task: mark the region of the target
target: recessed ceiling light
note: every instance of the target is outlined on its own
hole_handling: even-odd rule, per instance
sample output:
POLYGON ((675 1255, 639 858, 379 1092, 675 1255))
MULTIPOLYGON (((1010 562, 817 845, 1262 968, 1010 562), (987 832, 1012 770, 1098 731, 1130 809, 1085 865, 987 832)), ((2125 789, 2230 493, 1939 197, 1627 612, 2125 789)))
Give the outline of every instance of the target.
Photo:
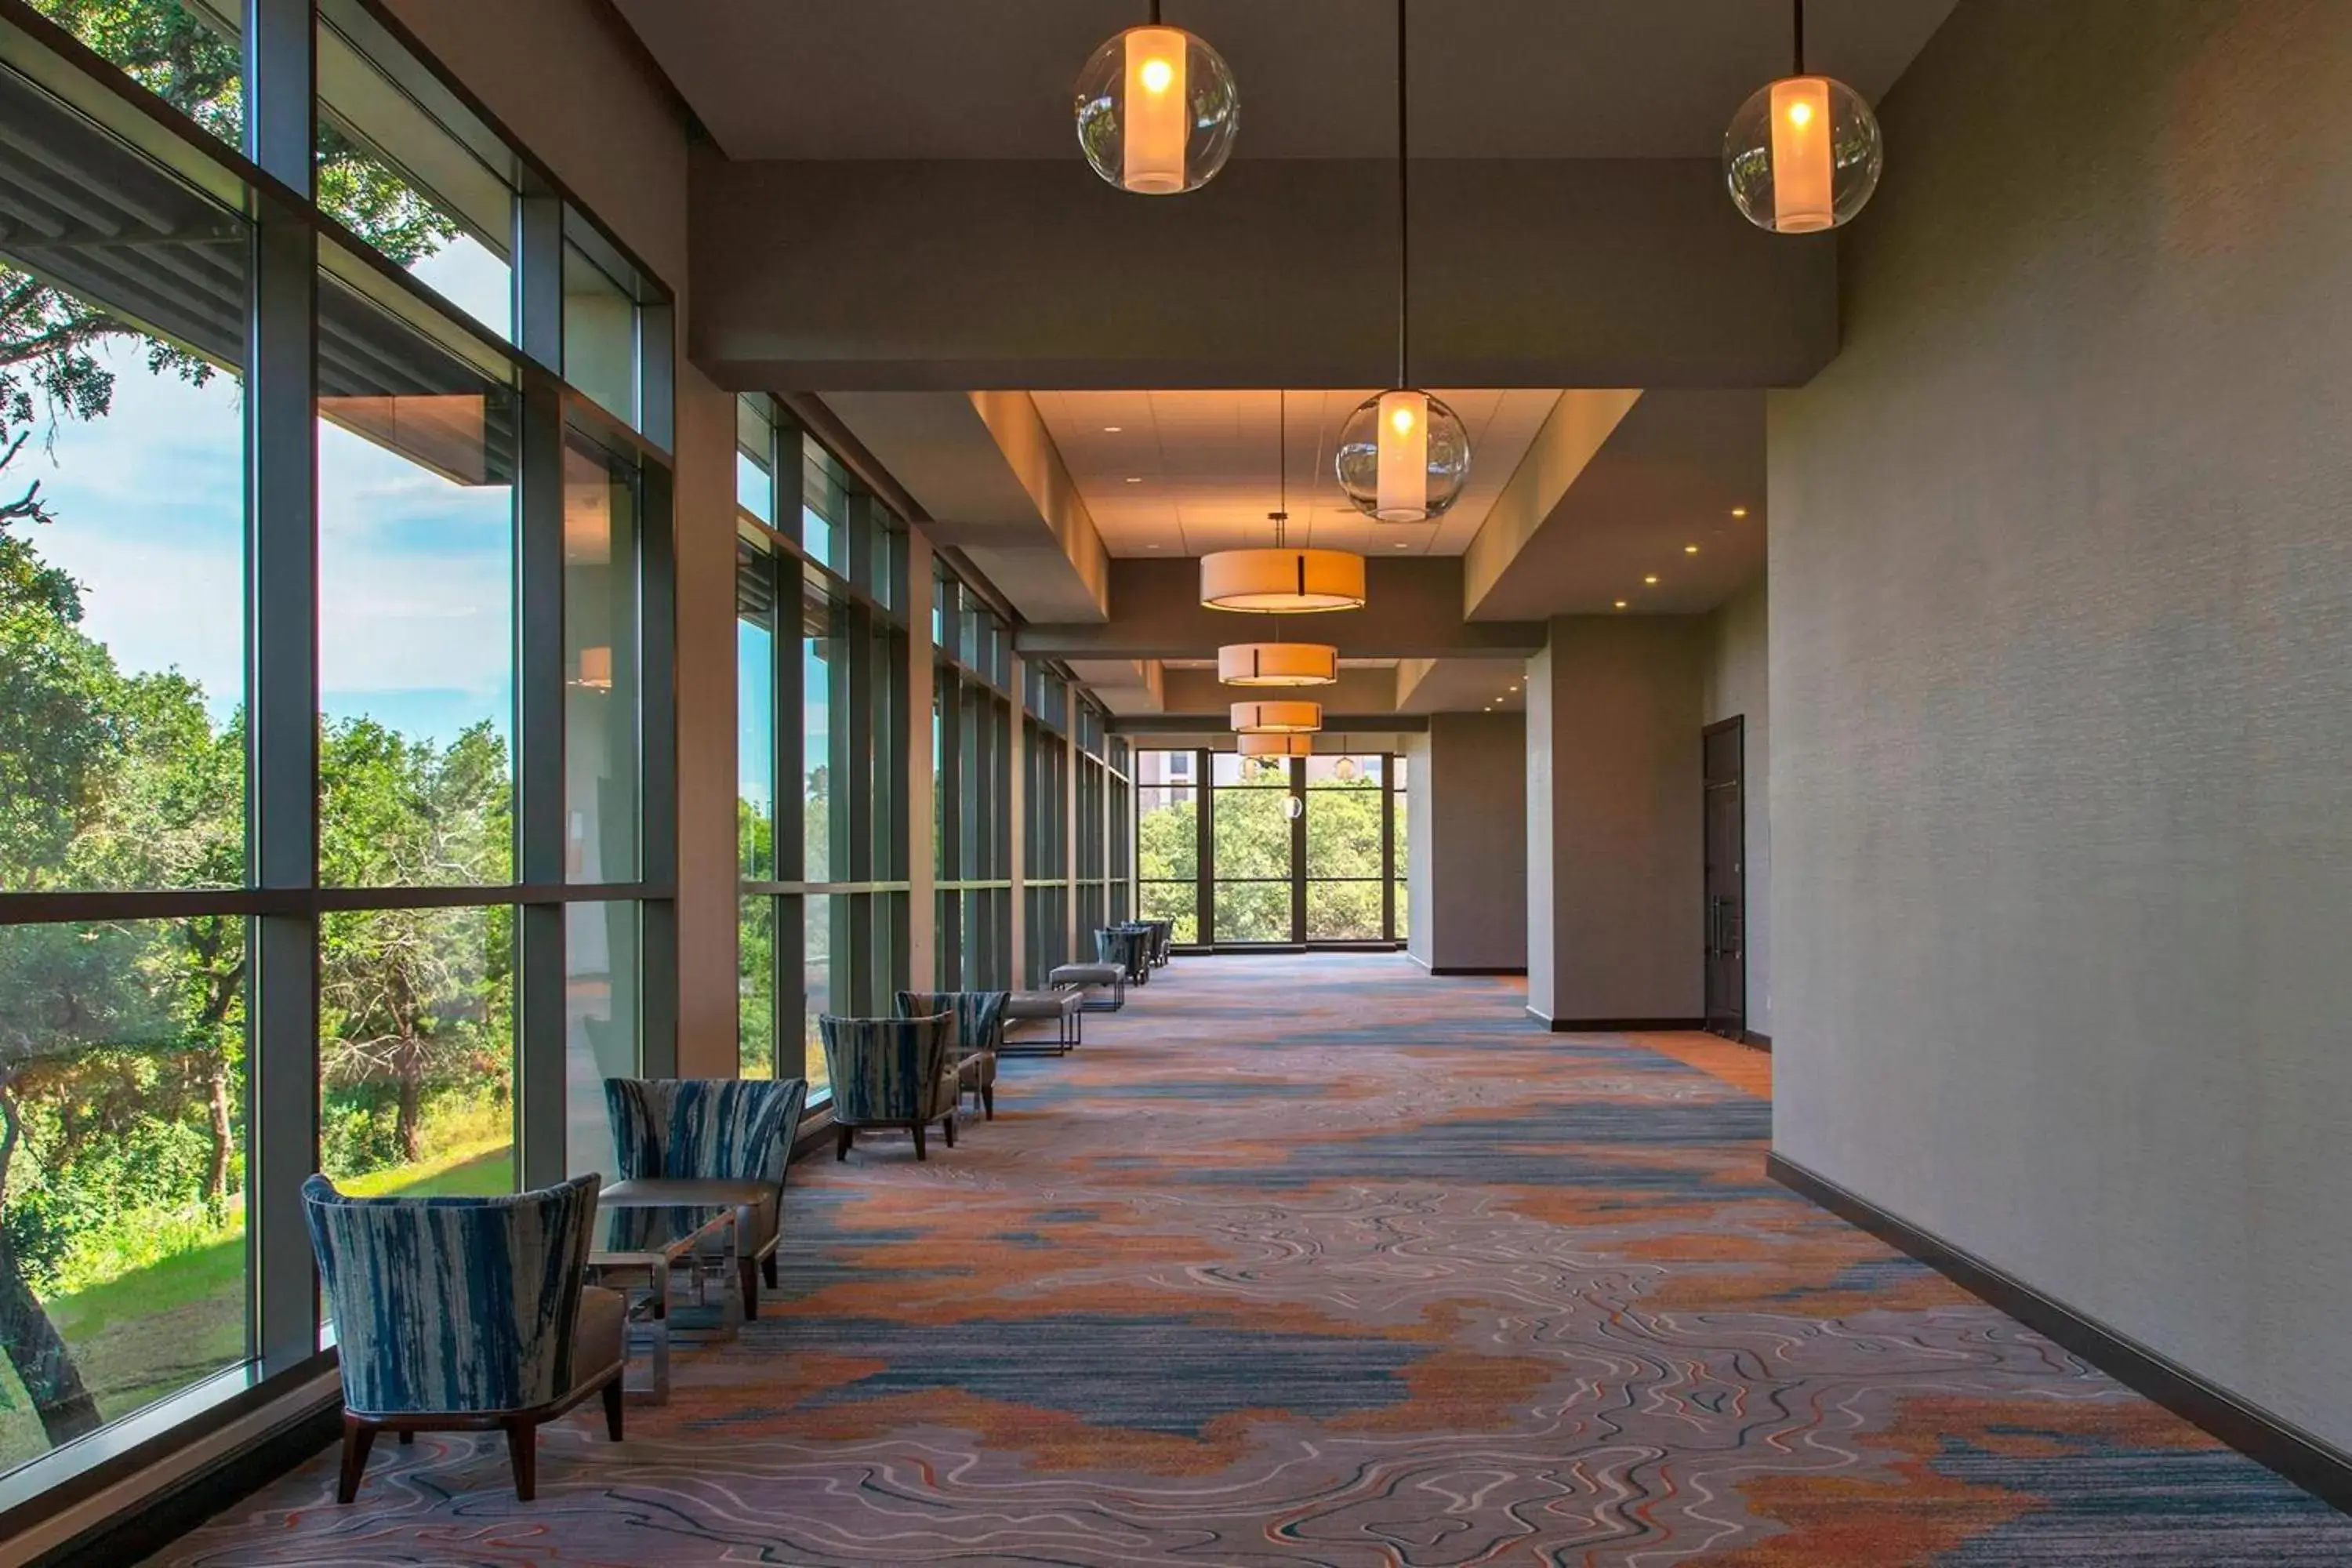
POLYGON ((1393 548, 1397 550, 1405 550, 1410 548, 1409 543, 1405 542, 1398 542, 1393 544, 1393 548))
POLYGON ((1643 580, 1644 584, 1650 585, 1654 585, 1658 584, 1660 578, 1654 574, 1645 575, 1643 580))
POLYGON ((1116 425, 1109 425, 1102 427, 1104 433, 1122 433, 1123 426, 1116 425))
POLYGON ((1163 548, 1159 542, 1151 542, 1147 544, 1147 549, 1156 551, 1163 548))
POLYGON ((1628 601, 1621 599, 1614 602, 1614 607, 1620 610, 1627 609, 1629 606, 1628 601))
POLYGON ((1139 484, 1143 482, 1142 477, 1137 476, 1130 476, 1126 478, 1125 482, 1130 484, 1139 484))
POLYGON ((1745 519, 1748 515, 1748 509, 1744 507, 1736 507, 1730 510, 1730 515, 1735 519, 1745 519))
POLYGON ((1699 552, 1699 546, 1694 542, 1693 544, 1686 544, 1684 548, 1685 553, 1694 555, 1699 552))

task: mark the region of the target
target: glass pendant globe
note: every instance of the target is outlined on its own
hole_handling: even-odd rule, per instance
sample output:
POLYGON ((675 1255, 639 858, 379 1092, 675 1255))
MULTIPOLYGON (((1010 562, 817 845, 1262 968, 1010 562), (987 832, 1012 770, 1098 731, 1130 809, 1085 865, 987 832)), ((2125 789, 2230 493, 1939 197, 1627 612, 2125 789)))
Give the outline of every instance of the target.
POLYGON ((1148 26, 1129 28, 1108 40, 1087 64, 1075 87, 1075 118, 1078 142, 1095 173, 1117 188, 1140 195, 1174 195, 1196 190, 1220 173, 1231 153, 1238 129, 1238 95, 1233 76, 1223 58, 1202 38, 1177 27, 1148 26))
POLYGON ((1470 468, 1471 448, 1465 426, 1451 408, 1435 396, 1413 389, 1394 389, 1368 399, 1350 415, 1339 433, 1335 459, 1336 477, 1353 506, 1380 522, 1423 523, 1443 515, 1459 497, 1470 468))
POLYGON ((1845 83, 1821 76, 1799 76, 1769 82, 1744 103, 1727 130, 1722 155, 1725 176, 1732 199, 1748 221, 1768 231, 1784 234, 1813 233, 1842 226, 1858 214, 1873 195, 1883 171, 1884 151, 1881 130, 1866 101, 1845 83))

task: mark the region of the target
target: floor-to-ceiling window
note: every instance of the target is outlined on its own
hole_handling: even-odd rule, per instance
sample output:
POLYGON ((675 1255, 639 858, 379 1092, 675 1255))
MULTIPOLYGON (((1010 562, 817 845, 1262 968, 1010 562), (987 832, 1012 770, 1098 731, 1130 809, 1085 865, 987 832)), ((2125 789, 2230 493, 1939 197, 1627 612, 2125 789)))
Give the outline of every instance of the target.
POLYGON ((1010 640, 1003 620, 943 562, 936 566, 933 591, 934 689, 933 694, 936 907, 936 982, 941 989, 1006 989, 1012 984, 1011 921, 1012 904, 1010 640))
POLYGON ((740 1061, 746 1075, 808 1076, 813 1101, 825 1097, 825 1068, 816 1026, 822 1015, 887 1016, 894 990, 908 982, 908 832, 904 775, 908 721, 906 527, 843 462, 769 398, 747 395, 739 405, 738 451, 739 1018, 740 1061))
POLYGON ((1094 931, 1106 926, 1110 919, 1109 857, 1110 782, 1107 759, 1108 740, 1104 714, 1088 700, 1074 701, 1074 738, 1076 742, 1074 895, 1076 906, 1076 929, 1081 947, 1091 949, 1094 931))
POLYGON ((659 286, 354 0, 320 0, 310 25, 264 29, 269 69, 253 69, 236 8, 139 0, 99 7, 47 0, 0 25, 0 141, 40 153, 0 165, 0 1506, 11 1529, 37 1519, 61 1480, 131 1465, 124 1415, 142 1441, 269 1379, 311 1376, 325 1347, 299 1188, 315 1170, 362 1194, 500 1192, 608 1165, 600 1079, 674 1062, 673 759, 646 737, 671 732, 667 305, 659 286), (607 297, 592 321, 564 286, 569 251, 593 253, 607 297), (253 191, 226 149, 251 150, 278 184, 253 191))
POLYGON ((1134 753, 1136 802, 1134 851, 1138 918, 1171 921, 1173 942, 1190 946, 1202 941, 1200 919, 1202 795, 1196 767, 1202 753, 1192 751, 1139 750, 1134 753))
POLYGON ((1071 961, 1071 772, 1068 737, 1070 698, 1068 681, 1057 672, 1034 663, 1024 666, 1024 753, 1025 823, 1024 981, 1041 985, 1052 968, 1071 961))
POLYGON ((1241 947, 1266 945, 1392 943, 1403 934, 1402 758, 1382 752, 1255 759, 1223 752, 1149 750, 1134 752, 1133 888, 1139 918, 1170 920, 1179 944, 1241 947))

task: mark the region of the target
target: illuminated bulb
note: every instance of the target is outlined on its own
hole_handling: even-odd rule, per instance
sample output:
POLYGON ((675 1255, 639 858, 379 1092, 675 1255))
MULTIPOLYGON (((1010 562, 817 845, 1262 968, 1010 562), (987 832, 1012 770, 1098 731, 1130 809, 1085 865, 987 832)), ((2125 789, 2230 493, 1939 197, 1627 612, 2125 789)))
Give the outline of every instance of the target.
POLYGON ((1696 544, 1688 544, 1684 547, 1685 554, 1696 554, 1699 552, 1699 546, 1696 544))
POLYGON ((1652 585, 1655 585, 1659 581, 1658 576, 1652 574, 1645 576, 1643 580, 1645 584, 1652 585))
POLYGON ((1627 609, 1628 605, 1628 601, 1621 599, 1614 602, 1614 607, 1620 610, 1627 609))
POLYGON ((1870 199, 1883 170, 1884 153, 1881 130, 1866 102, 1846 84, 1819 75, 1798 75, 1769 82, 1752 95, 1736 114, 1726 132, 1722 158, 1728 192, 1743 215, 1759 226, 1781 235, 1820 232, 1849 222, 1870 199))
POLYGON ((1744 507, 1736 507, 1731 509, 1730 515, 1735 519, 1745 519, 1748 515, 1748 509, 1744 507))
POLYGON ((1183 29, 1153 25, 1130 28, 1108 39, 1089 60, 1076 86, 1074 111, 1078 140, 1091 167, 1108 183, 1136 195, 1171 195, 1194 190, 1217 174, 1230 154, 1238 126, 1238 95, 1229 68, 1213 48, 1183 29))

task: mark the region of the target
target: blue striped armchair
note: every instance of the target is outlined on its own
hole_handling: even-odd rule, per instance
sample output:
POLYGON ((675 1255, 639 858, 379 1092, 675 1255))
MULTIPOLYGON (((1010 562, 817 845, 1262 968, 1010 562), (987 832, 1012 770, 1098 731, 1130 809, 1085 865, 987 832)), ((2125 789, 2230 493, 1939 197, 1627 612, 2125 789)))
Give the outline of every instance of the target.
POLYGON ((499 1197, 347 1197, 316 1173, 302 1187, 307 1221, 336 1336, 345 1409, 339 1502, 353 1501, 376 1432, 394 1429, 406 1444, 417 1430, 500 1429, 506 1436, 519 1500, 534 1498, 537 1428, 601 1390, 609 1436, 621 1439, 625 1306, 618 1294, 583 1284, 600 1177, 587 1174, 550 1188, 499 1197))
POLYGON ((712 1180, 759 1183, 772 1192, 751 1211, 738 1240, 740 1290, 747 1317, 757 1317, 759 1279, 775 1287, 783 1189, 789 1173, 791 1151, 807 1096, 807 1080, 605 1079, 607 1113, 621 1180, 712 1180))
POLYGON ((960 1092, 971 1092, 981 1105, 987 1120, 992 1120, 994 1089, 998 1075, 998 1053, 1003 1044, 1010 992, 998 991, 925 992, 898 991, 894 1007, 899 1018, 950 1014, 955 1021, 955 1049, 960 1092))
POLYGON ((941 1121, 948 1147, 955 1143, 955 1118, 960 1092, 955 1051, 955 1015, 944 1012, 925 1018, 853 1018, 824 1015, 820 1019, 820 1034, 830 1075, 836 1130, 836 1160, 846 1159, 858 1128, 905 1128, 911 1131, 917 1160, 926 1159, 925 1131, 929 1121, 941 1121))

